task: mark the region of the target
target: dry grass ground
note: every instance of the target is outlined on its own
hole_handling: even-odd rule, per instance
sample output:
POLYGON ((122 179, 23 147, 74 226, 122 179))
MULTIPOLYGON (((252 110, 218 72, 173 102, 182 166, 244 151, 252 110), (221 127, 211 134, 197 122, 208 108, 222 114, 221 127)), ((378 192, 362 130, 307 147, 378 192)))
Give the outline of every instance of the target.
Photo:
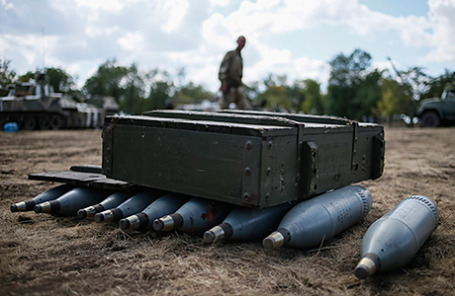
POLYGON ((213 246, 204 245, 202 239, 179 232, 161 235, 150 232, 123 232, 113 224, 99 224, 75 218, 59 218, 44 214, 26 213, 10 213, 10 203, 28 199, 57 184, 27 180, 28 173, 67 169, 74 164, 101 164, 101 131, 75 131, 0 133, 0 295, 262 295, 455 295, 455 164, 455 128, 442 129, 386 129, 386 162, 384 174, 380 179, 360 183, 371 191, 374 201, 372 210, 365 220, 328 242, 320 250, 265 250, 260 243, 226 243, 213 246), (386 274, 378 274, 364 282, 355 278, 353 270, 359 258, 362 237, 369 225, 392 208, 402 199, 413 194, 427 195, 437 202, 440 212, 440 224, 411 263, 402 269, 386 274))

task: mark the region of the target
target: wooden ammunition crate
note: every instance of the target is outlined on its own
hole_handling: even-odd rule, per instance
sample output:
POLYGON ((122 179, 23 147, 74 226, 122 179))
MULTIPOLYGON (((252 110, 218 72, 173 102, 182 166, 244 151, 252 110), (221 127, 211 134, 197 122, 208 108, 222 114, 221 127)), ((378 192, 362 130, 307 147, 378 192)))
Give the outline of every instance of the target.
POLYGON ((141 116, 112 116, 106 118, 103 130, 103 172, 107 177, 143 186, 241 205, 265 207, 299 199, 306 199, 318 194, 356 182, 381 177, 384 161, 384 134, 382 125, 355 122, 343 118, 275 113, 249 112, 193 112, 160 110, 149 112, 141 116))

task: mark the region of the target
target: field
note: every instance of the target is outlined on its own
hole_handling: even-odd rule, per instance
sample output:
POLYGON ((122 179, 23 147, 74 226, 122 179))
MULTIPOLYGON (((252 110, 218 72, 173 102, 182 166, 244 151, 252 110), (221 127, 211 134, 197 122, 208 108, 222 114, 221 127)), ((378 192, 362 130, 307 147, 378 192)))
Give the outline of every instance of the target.
POLYGON ((19 132, 14 134, 0 133, 0 295, 357 295, 454 295, 455 285, 455 128, 429 129, 386 128, 386 162, 383 176, 376 180, 359 183, 370 190, 374 200, 372 209, 366 219, 314 250, 297 250, 291 249, 265 250, 260 243, 226 243, 206 246, 201 238, 177 232, 162 235, 151 232, 122 231, 114 224, 100 224, 76 218, 65 218, 31 212, 10 213, 10 204, 28 199, 57 184, 28 180, 28 174, 47 171, 64 170, 75 164, 101 164, 101 131, 55 131, 19 132), (395 206, 401 200, 413 194, 427 195, 437 202, 440 213, 439 226, 412 261, 402 269, 386 274, 378 274, 366 280, 358 280, 352 273, 359 259, 362 237, 369 225, 395 206))

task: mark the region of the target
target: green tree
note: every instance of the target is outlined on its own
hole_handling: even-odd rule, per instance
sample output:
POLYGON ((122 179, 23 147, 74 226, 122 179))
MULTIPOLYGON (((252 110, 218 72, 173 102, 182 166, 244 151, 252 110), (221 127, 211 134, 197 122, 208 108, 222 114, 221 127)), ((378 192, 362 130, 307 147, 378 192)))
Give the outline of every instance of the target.
POLYGON ((352 103, 353 103, 351 113, 352 118, 361 119, 366 119, 363 117, 371 117, 369 116, 377 117, 378 113, 377 105, 381 98, 381 83, 382 73, 376 69, 366 75, 365 78, 360 80, 356 89, 355 96, 352 103))
MULTIPOLYGON (((75 87, 75 79, 63 69, 51 67, 45 70, 45 75, 46 83, 52 87, 53 92, 60 93, 64 93, 70 95, 74 99, 78 101, 83 95, 81 91, 75 87)), ((17 82, 28 82, 32 80, 37 80, 37 75, 41 73, 38 71, 27 71, 26 73, 21 75, 17 78, 17 82)))
POLYGON ((285 85, 272 85, 268 87, 268 88, 262 95, 265 99, 267 103, 266 106, 267 108, 278 111, 284 110, 289 111, 293 109, 292 101, 289 98, 287 94, 287 90, 285 85))
POLYGON ((248 96, 253 99, 253 104, 264 109, 297 112, 302 111, 306 113, 319 114, 324 114, 325 109, 324 102, 321 92, 320 85, 317 81, 309 79, 303 80, 295 80, 292 84, 288 84, 288 80, 286 75, 276 75, 271 73, 262 80, 251 83, 247 89, 248 96))
POLYGON ((56 68, 47 68, 45 71, 47 81, 49 85, 53 87, 54 92, 59 93, 66 93, 70 91, 74 86, 74 80, 72 76, 62 69, 56 68))
POLYGON ((290 87, 286 84, 287 78, 285 75, 280 75, 270 74, 262 80, 262 82, 254 85, 253 91, 256 92, 254 100, 257 104, 268 109, 273 110, 293 110, 293 103, 290 97, 290 87), (260 89, 265 89, 261 92, 260 89))
POLYGON ((20 75, 17 79, 18 82, 28 82, 33 79, 35 79, 36 72, 28 71, 24 74, 20 75))
MULTIPOLYGON (((360 114, 359 107, 359 97, 356 98, 359 88, 369 73, 368 71, 371 65, 371 55, 368 53, 359 49, 355 49, 348 57, 343 54, 337 55, 334 59, 329 62, 331 69, 328 88, 327 103, 328 112, 333 115, 344 116, 355 119, 360 119, 359 116, 364 116, 370 114, 360 114)), ((373 80, 374 76, 369 79, 373 80)), ((368 84, 372 81, 368 81, 368 84)))
POLYGON ((148 110, 159 109, 163 109, 169 106, 173 85, 170 81, 162 80, 157 80, 159 81, 154 81, 150 87, 150 94, 148 98, 148 101, 146 105, 148 110))
POLYGON ((389 122, 393 115, 400 114, 405 114, 412 115, 412 85, 405 83, 400 83, 393 79, 387 78, 383 78, 381 82, 381 98, 378 103, 378 110, 382 116, 389 118, 389 122))
POLYGON ((451 72, 447 69, 446 68, 444 74, 442 74, 436 77, 430 77, 429 80, 425 83, 427 87, 427 91, 423 92, 420 98, 421 100, 423 99, 435 97, 439 97, 442 93, 446 86, 451 83, 455 83, 455 71, 451 72))
POLYGON ((307 79, 303 81, 304 85, 304 99, 301 106, 301 110, 305 113, 312 114, 316 114, 320 115, 325 114, 325 108, 323 98, 321 93, 320 84, 316 81, 311 79, 307 79))
POLYGON ((418 106, 418 101, 422 96, 422 95, 428 87, 427 84, 430 78, 423 71, 421 67, 412 67, 407 70, 403 71, 399 71, 395 69, 400 87, 400 90, 404 93, 400 96, 397 114, 405 114, 414 117, 418 106))
POLYGON ((0 89, 6 89, 8 85, 13 83, 16 75, 16 72, 11 69, 10 64, 11 64, 11 60, 0 59, 0 89))
POLYGON ((122 88, 122 84, 123 80, 128 73, 128 68, 118 65, 116 59, 107 60, 107 61, 100 65, 96 73, 86 81, 83 88, 85 93, 93 95, 100 95, 111 96, 115 98, 119 102, 121 96, 124 95, 124 89, 122 88))
POLYGON ((174 85, 174 95, 169 99, 167 107, 175 107, 179 105, 186 104, 196 104, 208 99, 214 98, 215 94, 205 89, 202 85, 196 84, 191 81, 185 84, 186 76, 186 67, 178 67, 176 73, 177 81, 174 85))
POLYGON ((245 92, 247 96, 252 102, 253 105, 258 106, 264 107, 266 103, 266 101, 258 95, 262 92, 260 90, 263 85, 260 81, 254 81, 249 84, 245 86, 245 92))
POLYGON ((171 104, 171 98, 175 93, 175 86, 168 71, 159 69, 153 69, 148 76, 150 77, 149 95, 147 98, 145 108, 146 106, 146 110, 161 109, 165 108, 171 104))
POLYGON ((298 111, 302 110, 302 104, 304 101, 306 97, 305 88, 306 86, 305 81, 300 80, 296 80, 291 84, 293 85, 289 85, 285 84, 287 96, 290 101, 292 105, 292 107, 291 111, 297 112, 298 111))
POLYGON ((136 64, 133 63, 130 67, 126 69, 126 73, 121 80, 121 94, 119 100, 119 104, 122 111, 129 114, 140 114, 145 111, 146 111, 144 95, 145 95, 145 78, 139 71, 136 64))
POLYGON ((173 105, 176 106, 180 104, 196 104, 201 102, 204 100, 213 98, 215 95, 209 91, 204 88, 203 86, 195 84, 191 81, 188 83, 178 88, 171 100, 173 105))

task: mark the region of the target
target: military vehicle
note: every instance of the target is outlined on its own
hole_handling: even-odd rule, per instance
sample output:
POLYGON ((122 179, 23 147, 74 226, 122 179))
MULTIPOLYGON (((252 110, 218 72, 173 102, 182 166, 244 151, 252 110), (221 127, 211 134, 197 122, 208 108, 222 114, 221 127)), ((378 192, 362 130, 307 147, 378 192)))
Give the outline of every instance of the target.
POLYGON ((44 74, 36 74, 35 81, 24 83, 20 83, 10 86, 8 95, 4 97, 0 97, 0 125, 3 129, 4 124, 8 122, 16 122, 20 129, 29 130, 40 129, 44 130, 53 129, 53 130, 65 128, 98 128, 102 126, 103 121, 106 110, 111 114, 118 111, 110 100, 107 105, 109 109, 98 108, 94 105, 86 103, 79 103, 75 101, 70 97, 59 93, 54 93, 51 87, 46 83, 44 74))
POLYGON ((422 127, 436 127, 453 124, 455 123, 455 86, 451 85, 446 87, 442 94, 440 98, 433 98, 427 99, 422 101, 418 109, 417 114, 420 120, 422 127))
MULTIPOLYGON (((67 194, 61 198, 49 193, 56 201, 41 198, 12 205, 11 211, 29 210, 33 204, 36 212, 63 213, 62 205, 71 204, 71 213, 77 213, 79 199, 81 212, 89 210, 92 214, 80 216, 90 218, 96 212, 109 210, 103 206, 110 204, 113 212, 120 202, 111 203, 114 192, 128 192, 132 195, 149 190, 156 190, 149 207, 142 205, 133 211, 133 206, 123 206, 131 216, 120 219, 120 225, 123 229, 143 227, 157 231, 179 230, 201 234, 220 224, 232 210, 243 208, 252 210, 235 210, 245 217, 241 223, 249 227, 261 227, 260 219, 255 219, 255 215, 283 215, 297 203, 359 181, 379 178, 383 173, 385 147, 383 126, 376 124, 358 122, 336 117, 250 111, 223 110, 218 112, 209 112, 166 110, 148 111, 140 116, 106 116, 103 128, 102 166, 81 165, 72 167, 67 171, 38 173, 29 175, 30 179, 65 183, 76 188, 104 189, 106 202, 94 197, 90 207, 86 197, 76 197, 70 202, 67 194), (269 211, 261 210, 283 205, 288 205, 269 211)), ((340 204, 331 215, 342 222, 349 218, 358 208, 344 201, 346 194, 331 194, 340 204)), ((236 232, 243 230, 231 224, 240 214, 233 214, 227 219, 236 232)))

